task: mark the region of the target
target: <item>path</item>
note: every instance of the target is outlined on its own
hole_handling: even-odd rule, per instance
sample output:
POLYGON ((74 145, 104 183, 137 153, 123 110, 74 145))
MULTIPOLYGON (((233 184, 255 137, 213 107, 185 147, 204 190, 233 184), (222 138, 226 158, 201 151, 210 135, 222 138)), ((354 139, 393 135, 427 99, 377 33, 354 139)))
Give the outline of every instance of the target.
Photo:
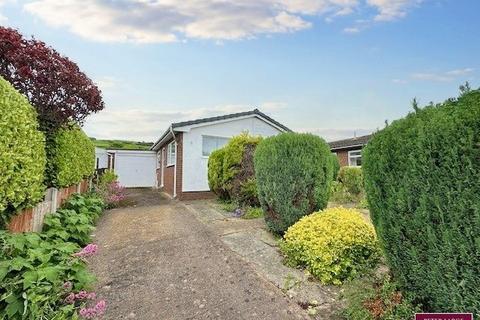
POLYGON ((214 232, 196 218, 191 209, 180 203, 162 198, 158 192, 150 190, 137 190, 130 193, 139 201, 135 207, 110 210, 100 219, 95 236, 95 241, 99 246, 99 254, 91 261, 92 268, 98 279, 97 294, 108 301, 108 309, 104 319, 140 319, 144 320, 195 319, 307 319, 306 313, 294 302, 286 297, 280 289, 256 274, 255 270, 236 253, 228 248, 214 232))

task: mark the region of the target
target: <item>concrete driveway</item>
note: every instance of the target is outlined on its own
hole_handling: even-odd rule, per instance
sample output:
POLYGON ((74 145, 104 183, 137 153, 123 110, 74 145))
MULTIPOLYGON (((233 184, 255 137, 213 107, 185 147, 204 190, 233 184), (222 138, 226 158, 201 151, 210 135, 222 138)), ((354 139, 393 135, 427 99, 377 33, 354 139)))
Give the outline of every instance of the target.
POLYGON ((105 319, 251 319, 308 319, 307 313, 270 282, 260 277, 250 265, 221 241, 219 236, 196 218, 195 214, 183 204, 163 198, 158 192, 150 190, 136 190, 130 191, 130 196, 139 202, 135 207, 108 210, 99 221, 94 240, 99 246, 99 253, 91 260, 91 268, 98 278, 97 294, 107 300, 108 307, 105 319))

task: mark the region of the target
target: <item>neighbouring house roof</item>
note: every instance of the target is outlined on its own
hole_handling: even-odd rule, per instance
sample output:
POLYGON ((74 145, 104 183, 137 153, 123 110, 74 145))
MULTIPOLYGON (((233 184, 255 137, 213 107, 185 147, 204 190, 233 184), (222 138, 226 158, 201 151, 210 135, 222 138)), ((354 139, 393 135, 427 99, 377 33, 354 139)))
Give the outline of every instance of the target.
POLYGON ((256 117, 260 118, 278 128, 283 131, 291 131, 290 129, 282 124, 263 113, 257 109, 249 111, 230 114, 225 115, 199 119, 187 121, 172 123, 169 127, 164 133, 153 145, 149 150, 157 150, 157 147, 162 145, 162 142, 164 142, 172 137, 174 132, 181 128, 194 126, 201 125, 214 122, 222 121, 239 118, 248 117, 256 117))
POLYGON ((372 136, 372 134, 358 137, 334 141, 328 143, 332 151, 342 149, 346 149, 354 147, 362 147, 366 145, 372 136))

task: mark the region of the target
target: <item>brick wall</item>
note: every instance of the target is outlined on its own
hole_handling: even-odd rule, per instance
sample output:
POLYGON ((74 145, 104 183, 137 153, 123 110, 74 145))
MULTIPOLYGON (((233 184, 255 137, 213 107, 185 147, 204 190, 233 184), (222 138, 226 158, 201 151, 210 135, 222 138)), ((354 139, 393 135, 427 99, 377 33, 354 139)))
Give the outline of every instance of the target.
MULTIPOLYGON (((164 186, 161 190, 173 196, 174 192, 174 183, 175 165, 169 166, 167 168, 167 152, 168 146, 173 140, 173 139, 163 144, 161 149, 165 148, 163 159, 164 169, 164 186)), ((183 157, 183 137, 182 133, 176 133, 175 139, 177 144, 176 157, 176 165, 177 169, 176 172, 177 176, 176 181, 176 187, 177 195, 180 195, 182 188, 182 179, 183 157)), ((158 169, 157 173, 158 181, 161 181, 161 175, 158 169)))
POLYGON ((348 151, 346 150, 339 150, 341 151, 336 151, 337 157, 339 161, 341 167, 346 166, 348 166, 348 151))
POLYGON ((336 153, 341 167, 350 165, 349 164, 348 159, 348 152, 354 150, 360 150, 363 148, 355 147, 353 148, 351 148, 333 151, 334 152, 336 153))

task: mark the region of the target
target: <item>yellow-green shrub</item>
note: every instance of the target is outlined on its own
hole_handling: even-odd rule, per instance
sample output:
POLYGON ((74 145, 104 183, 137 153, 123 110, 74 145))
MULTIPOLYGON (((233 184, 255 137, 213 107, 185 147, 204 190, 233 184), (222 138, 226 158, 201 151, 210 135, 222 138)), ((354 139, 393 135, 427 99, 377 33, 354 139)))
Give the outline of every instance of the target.
POLYGON ((373 226, 366 222, 360 213, 353 209, 339 207, 326 209, 304 217, 288 229, 281 244, 281 250, 285 255, 287 264, 295 266, 301 266, 305 267, 324 284, 340 284, 344 281, 352 279, 377 263, 379 256, 378 244, 373 226))
POLYGON ((43 185, 45 164, 45 143, 44 135, 38 130, 37 115, 34 109, 28 102, 26 98, 18 92, 6 81, 0 77, 0 221, 6 222, 8 216, 25 207, 33 205, 42 199, 44 187, 43 185))
POLYGON ((54 136, 49 139, 47 146, 47 183, 52 186, 59 187, 64 187, 81 182, 83 179, 92 175, 95 169, 95 148, 93 143, 88 137, 80 128, 76 126, 72 128, 59 129, 54 136))

